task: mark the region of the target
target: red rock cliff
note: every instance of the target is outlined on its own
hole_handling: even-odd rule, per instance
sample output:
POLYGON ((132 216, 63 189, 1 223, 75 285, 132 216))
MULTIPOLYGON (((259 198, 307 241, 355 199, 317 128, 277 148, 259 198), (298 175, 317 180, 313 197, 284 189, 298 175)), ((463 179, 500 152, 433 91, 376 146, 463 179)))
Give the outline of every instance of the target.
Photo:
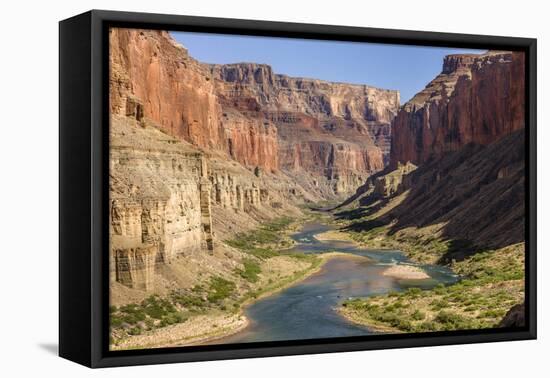
POLYGON ((427 161, 431 155, 439 156, 446 152, 455 151, 469 143, 488 144, 513 131, 524 128, 524 93, 525 89, 524 74, 525 70, 523 53, 507 52, 490 52, 482 55, 467 54, 461 55, 449 55, 444 60, 442 72, 421 91, 402 107, 392 124, 392 134, 390 165, 395 168, 398 162, 418 164, 427 161))
POLYGON ((221 153, 250 168, 258 167, 267 171, 275 172, 282 169, 293 177, 307 178, 303 184, 323 194, 331 195, 353 192, 369 175, 382 169, 388 163, 390 140, 390 124, 399 107, 399 92, 369 86, 327 82, 313 79, 295 78, 273 73, 271 66, 251 63, 223 65, 210 65, 201 63, 191 57, 186 49, 175 42, 168 32, 130 29, 112 29, 110 33, 110 104, 112 115, 133 115, 145 124, 150 120, 168 134, 211 152, 221 153))
POLYGON ((274 73, 269 65, 250 63, 240 63, 225 65, 211 65, 211 71, 226 108, 236 108, 251 118, 269 120, 277 126, 280 146, 279 152, 281 169, 298 176, 304 172, 314 175, 311 182, 317 186, 327 183, 335 193, 353 192, 367 176, 384 168, 389 153, 390 123, 399 108, 399 92, 371 87, 370 86, 328 82, 320 80, 291 77, 274 73))
POLYGON ((150 118, 167 133, 180 139, 185 140, 203 149, 216 150, 229 155, 246 166, 258 166, 271 171, 278 170, 278 151, 277 130, 271 123, 250 119, 237 115, 230 117, 224 114, 208 67, 191 58, 186 49, 175 42, 167 32, 159 31, 115 28, 110 30, 110 107, 113 114, 125 115, 134 109, 134 101, 140 104, 144 119, 150 118))

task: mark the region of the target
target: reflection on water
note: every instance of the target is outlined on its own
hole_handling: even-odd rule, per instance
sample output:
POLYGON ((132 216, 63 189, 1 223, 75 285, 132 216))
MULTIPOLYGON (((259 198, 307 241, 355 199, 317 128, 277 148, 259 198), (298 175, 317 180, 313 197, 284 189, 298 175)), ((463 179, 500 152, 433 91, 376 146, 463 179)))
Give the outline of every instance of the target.
POLYGON ((421 266, 432 278, 424 280, 398 280, 382 274, 392 264, 410 263, 400 251, 384 251, 359 248, 351 242, 343 241, 319 241, 314 236, 332 228, 327 225, 312 222, 305 224, 300 232, 292 236, 297 243, 292 251, 311 254, 335 251, 369 257, 369 260, 357 258, 334 258, 327 262, 320 272, 293 286, 277 294, 258 301, 247 308, 245 312, 250 321, 250 325, 240 333, 213 342, 218 343, 233 343, 355 336, 376 333, 365 327, 353 324, 338 315, 334 309, 343 301, 347 299, 385 293, 393 290, 397 291, 412 287, 430 288, 440 283, 452 283, 458 279, 450 270, 443 267, 427 265, 421 266))

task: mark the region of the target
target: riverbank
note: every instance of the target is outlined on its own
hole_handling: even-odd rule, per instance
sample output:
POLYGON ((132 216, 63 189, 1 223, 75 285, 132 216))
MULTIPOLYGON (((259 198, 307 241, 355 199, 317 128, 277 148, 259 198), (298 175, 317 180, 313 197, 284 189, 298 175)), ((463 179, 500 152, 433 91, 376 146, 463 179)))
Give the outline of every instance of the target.
POLYGON ((247 318, 236 314, 221 313, 217 314, 200 315, 193 317, 182 323, 158 329, 154 332, 134 336, 119 341, 111 350, 120 350, 143 349, 180 346, 197 344, 229 335, 238 332, 246 327, 248 323, 247 318))
MULTIPOLYGON (((392 332, 421 332, 447 330, 491 328, 497 326, 510 308, 524 302, 524 242, 498 249, 480 249, 467 240, 450 240, 440 237, 444 224, 434 224, 420 228, 410 227, 393 230, 394 223, 386 223, 379 221, 387 211, 400 203, 407 196, 404 192, 381 207, 377 203, 342 214, 338 223, 339 231, 363 247, 367 248, 400 250, 413 262, 421 264, 434 264, 445 265, 462 279, 457 283, 447 286, 441 285, 433 289, 425 290, 414 288, 401 292, 395 292, 347 301, 339 308, 339 312, 350 321, 376 329, 382 328, 392 332)), ((402 264, 385 272, 390 276, 401 278, 396 270, 407 269, 402 264)))
MULTIPOLYGON (((248 324, 243 312, 246 307, 261 299, 283 290, 303 280, 319 271, 326 261, 342 254, 326 254, 318 256, 295 253, 288 251, 296 243, 292 237, 305 223, 324 216, 313 213, 308 213, 299 219, 283 218, 275 219, 250 232, 236 234, 233 238, 218 246, 217 256, 223 255, 225 262, 223 268, 206 261, 190 275, 187 270, 188 282, 181 289, 174 280, 170 289, 155 292, 134 301, 111 306, 111 346, 113 350, 148 348, 205 343, 240 331, 248 324)), ((175 262, 180 265, 186 261, 175 262)))
MULTIPOLYGON (((365 260, 367 257, 337 252, 329 252, 315 256, 307 256, 311 264, 305 269, 291 272, 287 277, 278 280, 260 290, 244 293, 237 301, 240 309, 236 312, 216 311, 191 317, 183 323, 173 325, 142 334, 119 340, 112 350, 120 350, 167 347, 196 345, 201 344, 208 344, 240 332, 248 326, 249 321, 244 314, 245 309, 249 306, 262 299, 271 296, 316 274, 322 269, 325 263, 334 258, 359 259, 365 260)), ((295 257, 283 255, 273 259, 295 259, 295 257)), ((279 274, 267 274, 264 278, 268 281, 279 274)))
POLYGON ((336 311, 338 314, 347 320, 355 324, 368 327, 372 331, 382 333, 388 333, 393 334, 402 333, 404 332, 395 327, 392 327, 387 324, 371 319, 366 320, 363 314, 347 306, 341 306, 336 309, 336 311))
POLYGON ((520 243, 500 249, 483 251, 461 261, 450 264, 453 271, 464 278, 459 282, 448 286, 438 285, 435 289, 426 290, 411 288, 402 292, 395 292, 364 298, 358 298, 346 301, 337 311, 351 322, 384 332, 421 332, 492 328, 498 327, 502 319, 510 308, 524 301, 524 244, 520 243))

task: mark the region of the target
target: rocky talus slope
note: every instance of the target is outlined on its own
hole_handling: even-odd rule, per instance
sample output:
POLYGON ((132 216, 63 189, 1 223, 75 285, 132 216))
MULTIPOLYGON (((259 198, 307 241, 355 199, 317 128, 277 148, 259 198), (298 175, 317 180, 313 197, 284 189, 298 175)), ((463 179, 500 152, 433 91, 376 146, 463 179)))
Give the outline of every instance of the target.
POLYGON ((469 143, 488 145, 502 136, 525 127, 525 65, 523 53, 494 51, 481 55, 449 55, 444 60, 442 72, 421 91, 402 107, 392 124, 391 166, 396 167, 398 162, 404 163, 411 162, 417 165, 433 157, 440 156, 448 152, 457 150, 469 143))
MULTIPOLYGON (((355 202, 361 206, 372 207, 370 211, 343 214, 361 217, 376 213, 375 226, 388 225, 390 233, 397 233, 402 230, 415 230, 420 235, 430 235, 445 240, 468 241, 454 252, 442 257, 441 263, 463 258, 464 254, 479 248, 500 248, 524 241, 525 193, 524 131, 518 130, 486 146, 475 144, 469 144, 457 151, 447 153, 439 159, 429 161, 417 167, 410 164, 406 166, 401 165, 396 169, 369 182, 364 192, 355 202)), ((370 221, 354 223, 353 230, 369 229, 370 221)))

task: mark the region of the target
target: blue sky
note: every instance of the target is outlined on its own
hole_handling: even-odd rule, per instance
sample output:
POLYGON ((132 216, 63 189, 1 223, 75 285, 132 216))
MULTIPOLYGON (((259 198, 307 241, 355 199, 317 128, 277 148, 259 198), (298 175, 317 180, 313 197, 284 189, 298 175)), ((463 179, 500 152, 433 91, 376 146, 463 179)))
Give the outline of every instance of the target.
POLYGON ((405 103, 419 91, 441 71, 443 56, 455 53, 482 53, 484 50, 472 50, 449 48, 391 45, 349 42, 328 41, 281 38, 225 35, 179 32, 172 32, 173 37, 189 50, 190 55, 202 62, 223 64, 242 62, 266 63, 272 66, 275 72, 292 76, 315 78, 330 81, 365 84, 388 89, 398 89, 401 94, 401 103, 405 103))

